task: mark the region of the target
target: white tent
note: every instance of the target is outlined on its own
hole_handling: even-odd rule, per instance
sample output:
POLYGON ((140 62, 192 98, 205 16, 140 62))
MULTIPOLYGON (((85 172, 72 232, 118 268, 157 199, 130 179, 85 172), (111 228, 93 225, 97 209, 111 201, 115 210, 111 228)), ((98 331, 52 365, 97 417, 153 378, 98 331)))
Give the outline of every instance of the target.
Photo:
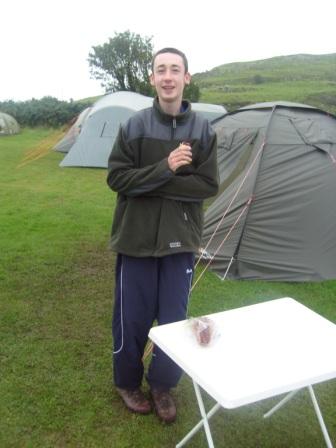
MULTIPOLYGON (((97 167, 106 168, 109 155, 120 126, 124 122, 138 111, 152 106, 153 98, 136 93, 123 91, 110 94, 103 97, 95 103, 82 124, 82 128, 75 142, 68 153, 60 164, 63 167, 70 166, 97 167)), ((204 115, 210 121, 225 114, 226 110, 223 106, 200 103, 192 103, 193 109, 204 115)))
POLYGON ((20 132, 20 128, 15 118, 10 115, 6 113, 0 112, 0 136, 16 134, 20 132))
POLYGON ((83 124, 92 108, 88 107, 82 111, 78 116, 76 120, 72 125, 65 135, 53 148, 56 151, 67 153, 75 143, 79 134, 80 134, 83 124))

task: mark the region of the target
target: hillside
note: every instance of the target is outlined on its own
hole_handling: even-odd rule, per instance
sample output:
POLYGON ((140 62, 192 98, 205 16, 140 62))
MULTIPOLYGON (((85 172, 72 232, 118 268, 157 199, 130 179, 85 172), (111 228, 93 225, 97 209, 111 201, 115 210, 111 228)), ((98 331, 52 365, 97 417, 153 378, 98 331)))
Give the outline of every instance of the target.
POLYGON ((258 102, 282 100, 303 103, 315 106, 332 113, 336 114, 336 53, 325 55, 314 55, 304 54, 274 57, 269 59, 255 61, 224 64, 206 72, 193 75, 193 80, 200 86, 201 94, 200 101, 224 105, 229 111, 240 107, 258 102))

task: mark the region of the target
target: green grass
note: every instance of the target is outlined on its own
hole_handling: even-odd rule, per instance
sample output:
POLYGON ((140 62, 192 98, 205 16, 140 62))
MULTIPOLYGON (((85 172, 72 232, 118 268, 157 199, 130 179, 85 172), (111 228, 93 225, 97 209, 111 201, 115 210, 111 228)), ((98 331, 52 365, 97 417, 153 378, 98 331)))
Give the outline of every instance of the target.
MULTIPOLYGON (((199 419, 193 389, 189 378, 185 376, 174 393, 178 404, 179 412, 177 423, 167 427, 158 422, 154 414, 143 417, 129 414, 124 408, 111 385, 111 335, 110 326, 113 295, 114 255, 107 249, 115 196, 105 184, 106 170, 88 169, 61 169, 58 165, 63 155, 48 150, 57 136, 54 131, 25 129, 20 136, 0 138, 0 186, 1 196, 0 219, 0 425, 0 447, 111 447, 115 448, 144 447, 172 448, 199 419)), ((216 447, 273 448, 287 447, 316 448, 324 446, 320 429, 307 394, 301 393, 271 419, 264 421, 262 416, 278 399, 273 399, 232 411, 222 410, 210 421, 216 447)), ((209 271, 196 287, 190 302, 190 315, 194 316, 254 303, 287 295, 295 298, 336 323, 336 281, 295 284, 260 282, 222 282, 209 271)), ((316 386, 316 392, 331 438, 336 441, 335 381, 316 386)), ((202 430, 186 445, 195 448, 207 446, 202 430)), ((212 401, 207 397, 208 407, 212 401)))

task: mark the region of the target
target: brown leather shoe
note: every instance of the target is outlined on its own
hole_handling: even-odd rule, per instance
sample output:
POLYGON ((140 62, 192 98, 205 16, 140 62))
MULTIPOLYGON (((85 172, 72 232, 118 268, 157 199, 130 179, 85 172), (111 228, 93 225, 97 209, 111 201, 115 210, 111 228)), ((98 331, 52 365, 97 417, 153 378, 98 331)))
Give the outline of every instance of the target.
POLYGON ((151 412, 151 406, 150 402, 146 398, 143 393, 140 389, 131 390, 119 388, 116 388, 119 394, 123 400, 127 408, 131 411, 137 413, 143 414, 147 414, 151 412))
POLYGON ((166 423, 171 423, 175 421, 176 417, 176 407, 172 397, 168 391, 152 388, 151 391, 151 395, 153 400, 154 406, 156 413, 160 420, 166 423))

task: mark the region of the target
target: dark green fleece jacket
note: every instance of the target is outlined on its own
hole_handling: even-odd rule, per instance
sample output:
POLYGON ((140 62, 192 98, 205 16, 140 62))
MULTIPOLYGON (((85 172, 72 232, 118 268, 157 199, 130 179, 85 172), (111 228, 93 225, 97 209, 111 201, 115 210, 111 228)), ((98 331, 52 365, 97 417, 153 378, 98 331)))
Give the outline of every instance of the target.
POLYGON ((175 117, 168 115, 161 110, 158 100, 155 99, 151 108, 145 109, 132 116, 120 129, 109 158, 107 182, 111 189, 119 193, 112 226, 111 246, 116 252, 135 257, 158 257, 181 252, 195 252, 199 250, 203 224, 203 214, 202 203, 203 199, 215 195, 218 189, 217 150, 216 137, 207 120, 191 110, 190 103, 183 101, 184 111, 175 117), (168 155, 183 141, 190 142, 192 149, 192 164, 178 169, 175 173, 170 170, 168 164, 168 155))

